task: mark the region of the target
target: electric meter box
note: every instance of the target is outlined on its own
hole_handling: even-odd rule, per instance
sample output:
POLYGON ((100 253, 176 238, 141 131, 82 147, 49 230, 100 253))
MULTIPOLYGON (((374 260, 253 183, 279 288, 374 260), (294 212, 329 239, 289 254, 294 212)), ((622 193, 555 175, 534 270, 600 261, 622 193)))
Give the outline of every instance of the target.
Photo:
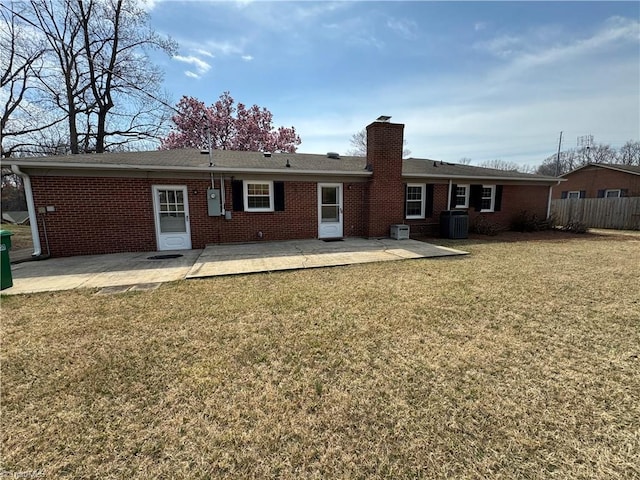
POLYGON ((220 189, 213 189, 209 188, 207 192, 208 216, 222 216, 221 208, 221 204, 220 189))

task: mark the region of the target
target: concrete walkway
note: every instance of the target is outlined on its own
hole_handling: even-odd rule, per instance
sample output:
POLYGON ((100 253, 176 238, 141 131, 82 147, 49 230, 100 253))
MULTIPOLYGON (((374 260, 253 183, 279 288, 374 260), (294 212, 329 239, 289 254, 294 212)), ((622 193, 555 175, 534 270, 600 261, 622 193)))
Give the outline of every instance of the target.
POLYGON ((113 293, 131 290, 146 290, 154 288, 164 282, 224 275, 333 266, 383 261, 462 255, 467 253, 414 240, 395 241, 390 239, 374 240, 350 238, 343 241, 329 242, 314 240, 271 242, 229 245, 211 245, 202 250, 192 250, 169 252, 125 253, 59 258, 21 263, 12 265, 13 286, 0 292, 4 294, 17 294, 65 290, 80 288, 102 288, 101 293, 113 293), (181 255, 176 258, 154 259, 149 257, 172 254, 181 255))
POLYGON ((347 238, 341 241, 327 242, 320 240, 296 240, 264 243, 255 243, 239 245, 210 245, 206 247, 188 274, 186 278, 192 278, 284 270, 313 268, 395 260, 425 258, 465 254, 467 253, 414 240, 371 239, 347 238))

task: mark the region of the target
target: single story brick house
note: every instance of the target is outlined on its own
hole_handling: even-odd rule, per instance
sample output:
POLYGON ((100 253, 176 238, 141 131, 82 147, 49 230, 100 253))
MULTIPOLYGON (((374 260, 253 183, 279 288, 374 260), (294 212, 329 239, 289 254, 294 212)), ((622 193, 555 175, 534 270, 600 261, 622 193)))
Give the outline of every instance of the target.
POLYGON ((367 127, 367 157, 342 157, 337 154, 322 155, 224 151, 174 150, 5 159, 24 180, 34 237, 34 255, 47 254, 55 256, 201 248, 208 244, 293 239, 356 237, 389 237, 391 224, 408 224, 413 236, 438 230, 440 212, 449 209, 468 209, 471 225, 479 216, 494 224, 508 227, 513 217, 524 210, 544 218, 548 215, 552 186, 558 183, 558 178, 446 163, 432 160, 402 158, 404 125, 378 120, 367 127))
POLYGON ((640 166, 609 164, 599 164, 591 163, 578 168, 561 176, 565 180, 560 187, 554 188, 553 199, 577 198, 594 198, 631 197, 640 196, 640 166))

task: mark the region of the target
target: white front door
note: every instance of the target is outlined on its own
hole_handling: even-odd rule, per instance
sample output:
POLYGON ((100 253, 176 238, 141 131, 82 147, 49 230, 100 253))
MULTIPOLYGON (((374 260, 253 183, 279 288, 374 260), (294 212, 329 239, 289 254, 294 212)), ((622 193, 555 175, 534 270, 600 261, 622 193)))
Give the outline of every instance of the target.
POLYGON ((342 184, 338 183, 318 183, 318 215, 319 221, 318 238, 339 238, 343 237, 343 210, 342 206, 343 200, 342 184))
POLYGON ((158 250, 172 250, 191 249, 191 241, 189 215, 187 195, 187 187, 183 186, 155 185, 153 189, 155 224, 158 250))

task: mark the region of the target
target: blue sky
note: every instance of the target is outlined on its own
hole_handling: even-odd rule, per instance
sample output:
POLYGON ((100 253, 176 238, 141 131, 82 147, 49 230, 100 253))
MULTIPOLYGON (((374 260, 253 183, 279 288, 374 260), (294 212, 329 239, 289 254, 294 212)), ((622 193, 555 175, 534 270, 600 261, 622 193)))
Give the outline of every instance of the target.
POLYGON ((475 165, 495 158, 534 166, 556 151, 560 131, 564 132, 563 149, 575 147, 577 136, 592 134, 596 142, 619 147, 628 140, 640 140, 640 2, 333 2, 195 1, 183 2, 154 0, 150 9, 151 27, 179 42, 179 53, 173 58, 157 58, 166 73, 165 88, 175 102, 183 95, 194 96, 210 105, 226 89, 239 102, 267 107, 274 115, 274 125, 295 126, 302 139, 301 152, 319 153, 348 151, 350 136, 380 115, 391 115, 394 122, 405 123, 405 137, 412 157, 440 159, 453 162, 468 156, 475 165))

